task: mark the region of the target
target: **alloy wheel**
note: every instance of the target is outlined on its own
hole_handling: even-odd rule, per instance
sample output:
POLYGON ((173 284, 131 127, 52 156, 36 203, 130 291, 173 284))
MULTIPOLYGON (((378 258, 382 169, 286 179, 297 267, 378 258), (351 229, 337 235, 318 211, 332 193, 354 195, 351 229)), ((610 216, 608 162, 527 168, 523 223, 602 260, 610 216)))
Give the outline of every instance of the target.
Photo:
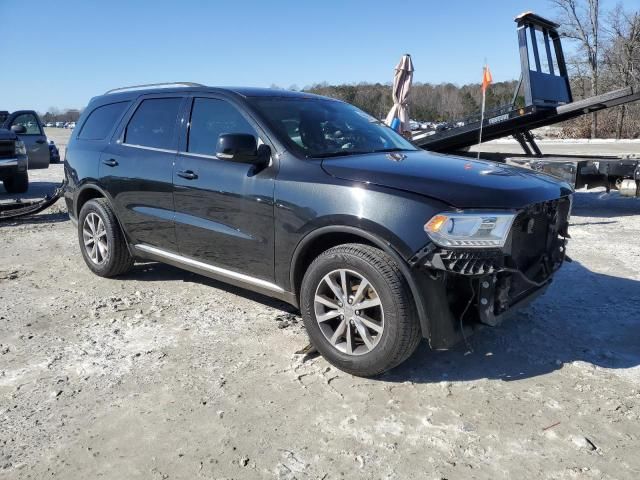
POLYGON ((317 287, 314 299, 314 305, 315 317, 323 334, 330 344, 340 351, 350 355, 360 355, 368 353, 375 348, 382 336, 384 329, 384 313, 381 300, 374 287, 363 275, 349 269, 337 269, 324 276, 317 287))
POLYGON ((85 218, 82 231, 85 251, 92 262, 98 265, 103 264, 107 257, 108 251, 107 232, 103 221, 100 216, 93 212, 89 212, 85 218))

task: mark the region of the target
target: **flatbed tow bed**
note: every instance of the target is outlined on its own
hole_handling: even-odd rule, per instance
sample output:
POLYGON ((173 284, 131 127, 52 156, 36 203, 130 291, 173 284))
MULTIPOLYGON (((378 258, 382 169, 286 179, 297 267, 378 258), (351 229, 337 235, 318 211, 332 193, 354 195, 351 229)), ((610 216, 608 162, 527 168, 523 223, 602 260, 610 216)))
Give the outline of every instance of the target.
MULTIPOLYGON (((526 13, 516 18, 520 51, 522 74, 511 105, 486 112, 482 127, 482 142, 511 136, 515 138, 523 149, 523 155, 493 153, 489 154, 481 153, 481 157, 490 160, 522 164, 560 177, 572 183, 575 188, 602 186, 619 189, 622 194, 628 196, 640 196, 640 159, 628 158, 543 155, 531 131, 537 128, 553 125, 586 114, 640 100, 640 91, 630 86, 578 101, 573 101, 563 52, 557 24, 531 13, 526 13), (522 87, 524 91, 525 105, 521 107, 516 106, 516 98, 522 87)), ((412 136, 412 141, 421 148, 438 152, 468 155, 465 149, 478 144, 481 124, 480 113, 457 122, 458 126, 442 131, 417 131, 412 136)))
MULTIPOLYGON (((483 142, 516 135, 521 132, 524 136, 533 129, 551 125, 597 111, 640 100, 640 92, 634 90, 632 86, 556 107, 540 107, 533 105, 521 108, 511 107, 487 111, 483 124, 482 138, 483 142)), ((411 139, 416 145, 428 150, 440 152, 449 152, 463 149, 477 144, 479 139, 480 119, 478 114, 477 118, 471 117, 463 121, 464 125, 439 132, 429 131, 416 132, 411 139)))

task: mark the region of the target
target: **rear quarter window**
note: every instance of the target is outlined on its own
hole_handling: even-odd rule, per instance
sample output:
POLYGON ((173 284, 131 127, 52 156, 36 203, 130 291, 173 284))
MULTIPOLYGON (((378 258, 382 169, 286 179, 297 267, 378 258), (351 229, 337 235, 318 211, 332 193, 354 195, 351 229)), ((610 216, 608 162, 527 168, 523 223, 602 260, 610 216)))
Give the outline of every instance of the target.
POLYGON ((115 123, 120 117, 130 102, 120 102, 101 106, 92 111, 82 127, 78 137, 79 139, 88 140, 101 140, 105 139, 114 126, 115 123))

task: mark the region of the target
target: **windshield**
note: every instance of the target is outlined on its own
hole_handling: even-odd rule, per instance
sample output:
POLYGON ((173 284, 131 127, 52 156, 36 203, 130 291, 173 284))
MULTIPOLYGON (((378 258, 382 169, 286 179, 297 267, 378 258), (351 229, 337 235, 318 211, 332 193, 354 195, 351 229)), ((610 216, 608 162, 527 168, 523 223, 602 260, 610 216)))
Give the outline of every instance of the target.
POLYGON ((386 152, 410 150, 418 150, 410 142, 368 114, 349 104, 332 100, 300 98, 268 97, 255 97, 249 100, 266 119, 274 131, 292 148, 310 158, 321 158, 378 152, 386 152))

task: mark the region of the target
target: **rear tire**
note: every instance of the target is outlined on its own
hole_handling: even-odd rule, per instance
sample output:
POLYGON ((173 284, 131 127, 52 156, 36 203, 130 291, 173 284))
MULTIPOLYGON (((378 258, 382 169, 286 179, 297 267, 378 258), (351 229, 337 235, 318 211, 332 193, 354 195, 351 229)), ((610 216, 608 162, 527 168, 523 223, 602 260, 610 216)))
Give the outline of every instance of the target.
POLYGON ((301 287, 300 298, 302 317, 311 342, 329 363, 344 371, 357 376, 368 377, 378 375, 397 366, 411 356, 421 340, 421 332, 413 300, 407 283, 394 260, 384 252, 371 246, 358 244, 346 244, 329 249, 314 260, 305 274, 301 287), (344 290, 340 284, 346 285, 347 295, 341 294, 344 290), (361 293, 360 284, 368 285, 362 288, 365 293, 361 293))
POLYGON ((4 187, 8 193, 23 193, 27 192, 29 183, 28 173, 27 171, 16 174, 13 178, 5 179, 3 182, 4 187))
POLYGON ((88 201, 84 204, 80 212, 78 222, 78 238, 81 251, 86 264, 95 274, 104 277, 112 277, 126 273, 131 269, 134 263, 134 259, 129 252, 125 238, 113 211, 106 199, 102 198, 96 198, 88 201))

